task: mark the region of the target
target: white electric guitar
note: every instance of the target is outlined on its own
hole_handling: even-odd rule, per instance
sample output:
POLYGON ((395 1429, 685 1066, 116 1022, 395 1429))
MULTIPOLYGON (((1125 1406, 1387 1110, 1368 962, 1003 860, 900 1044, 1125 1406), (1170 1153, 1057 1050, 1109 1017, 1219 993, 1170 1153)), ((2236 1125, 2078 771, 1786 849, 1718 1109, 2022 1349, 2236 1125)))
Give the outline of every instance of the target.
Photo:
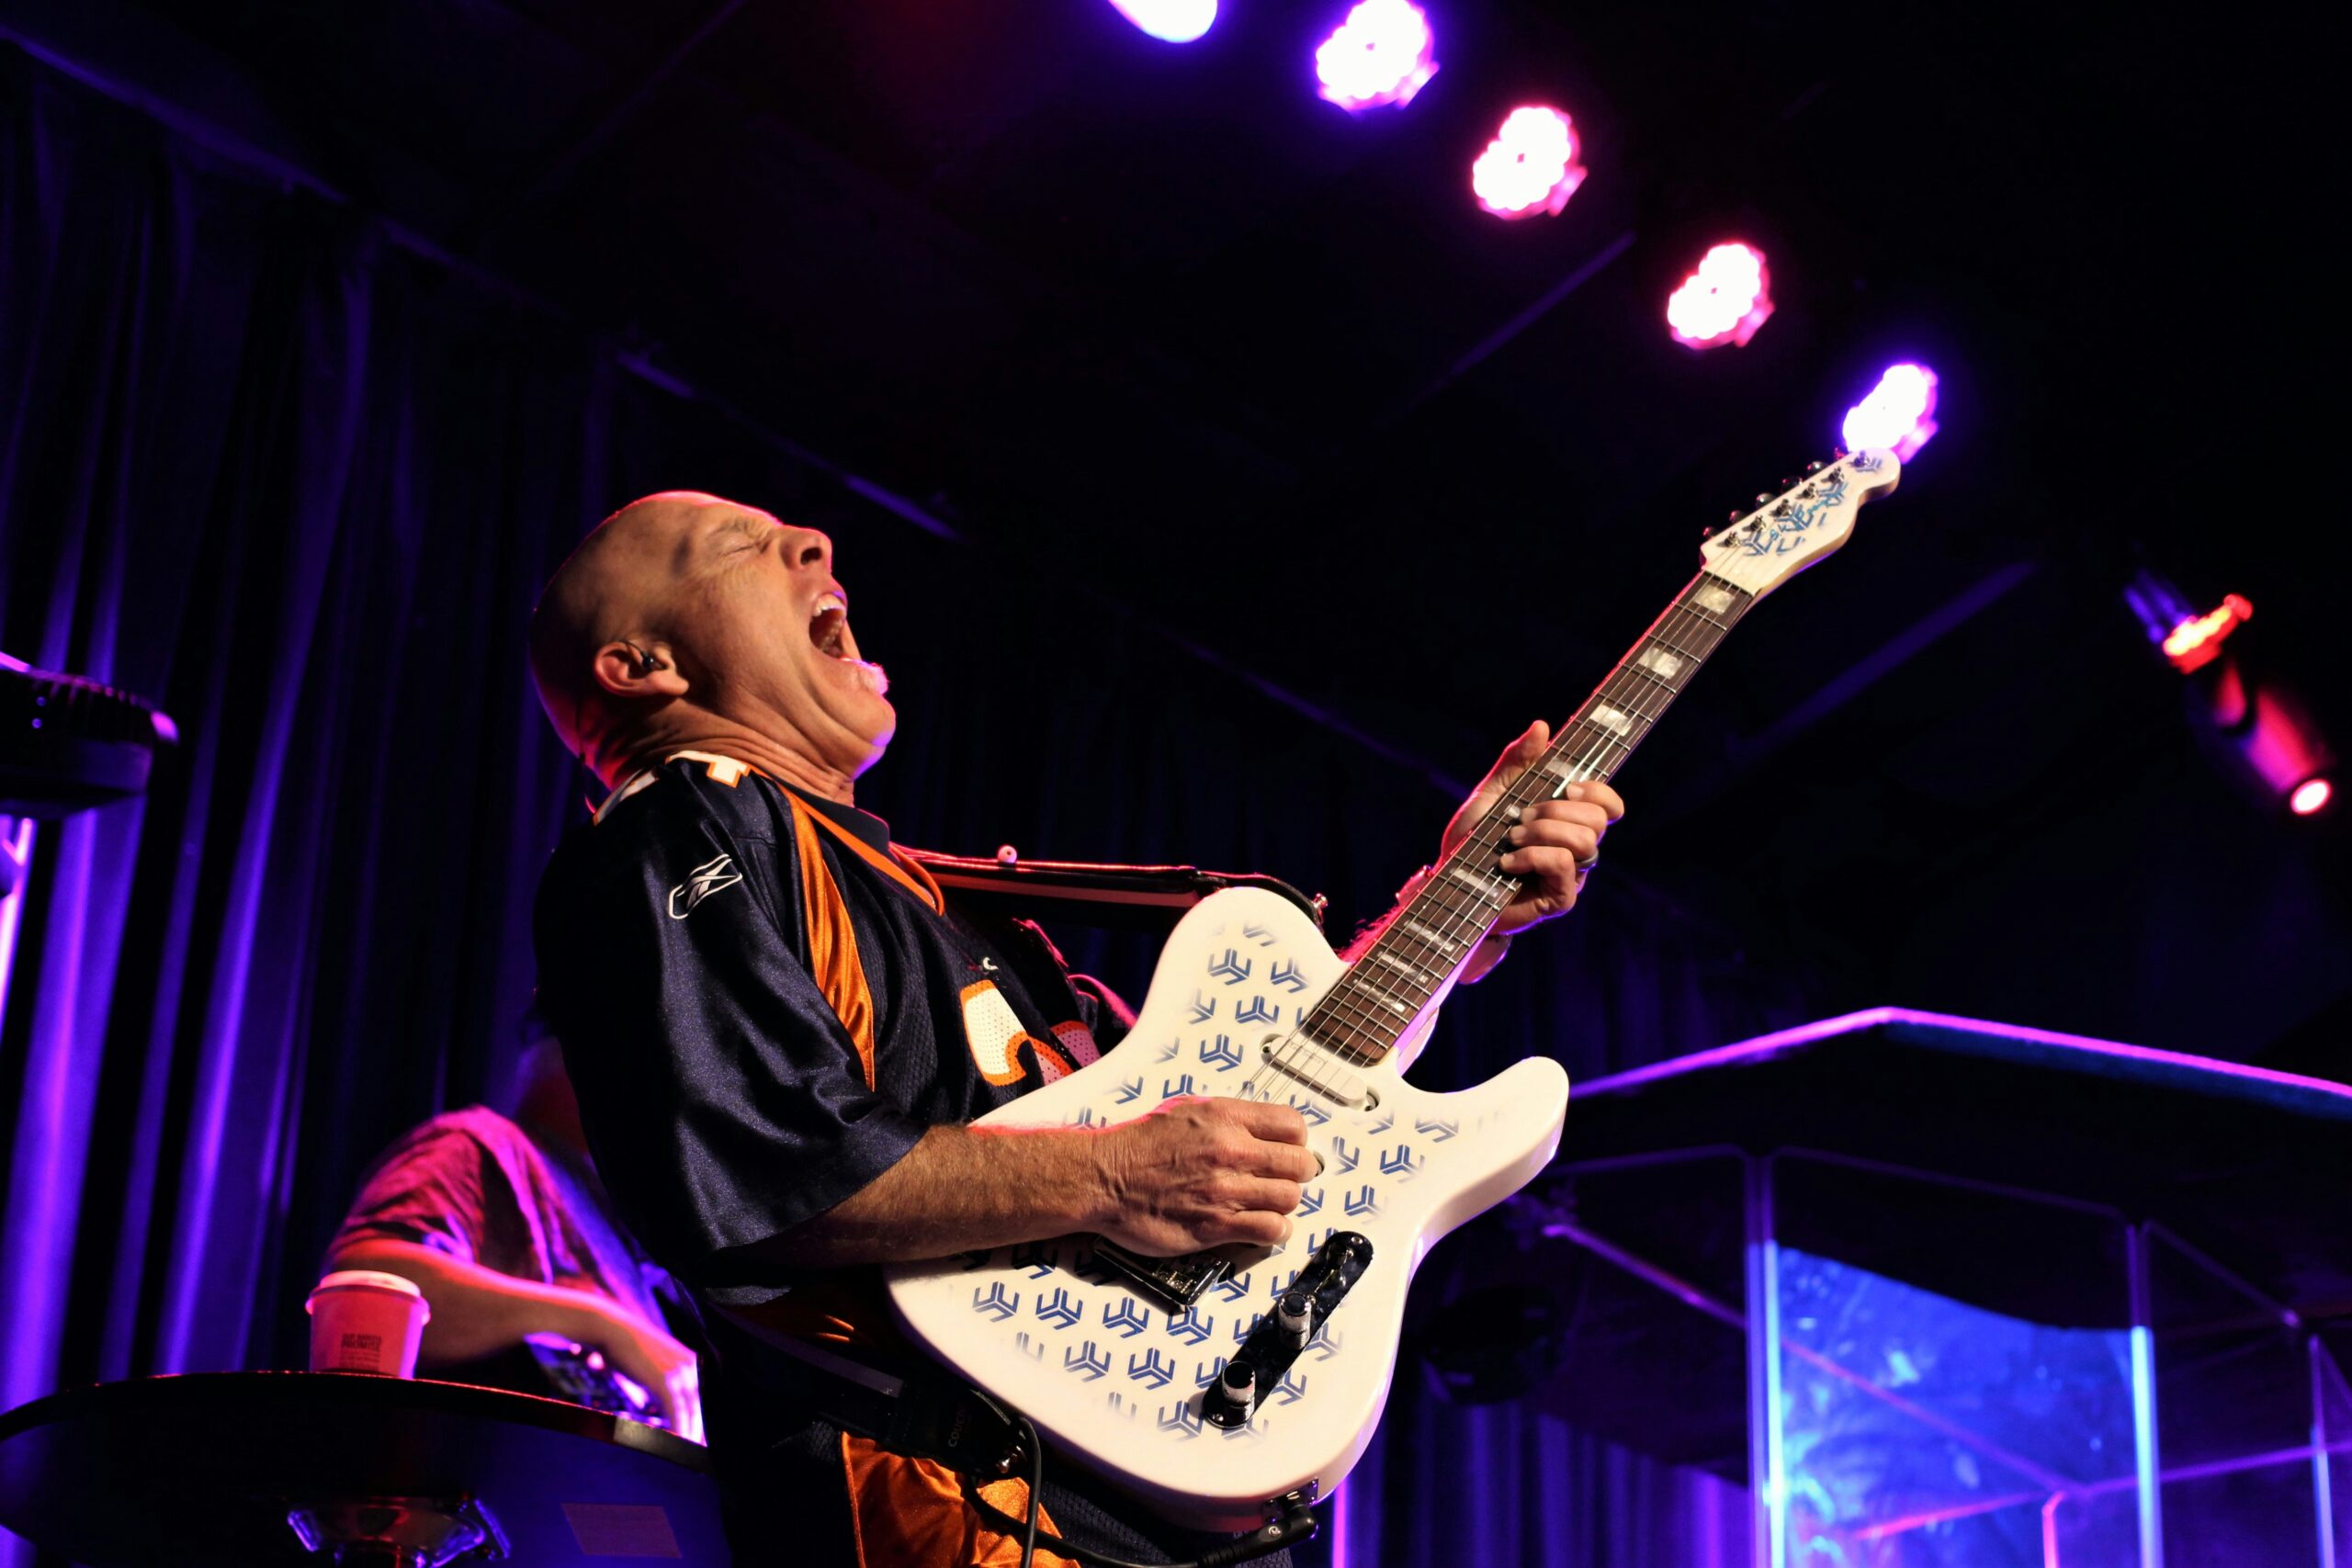
POLYGON ((1551 748, 1405 903, 1352 966, 1342 964, 1306 915, 1277 894, 1246 887, 1218 892, 1193 908, 1170 934, 1135 1029, 1102 1058, 989 1114, 982 1125, 1106 1126, 1180 1095, 1242 1095, 1290 1104, 1303 1114, 1325 1170, 1306 1187, 1288 1244, 1148 1259, 1086 1235, 893 1268, 888 1287, 898 1316, 914 1340, 964 1378, 1029 1416, 1058 1452, 1091 1467, 1173 1521, 1209 1529, 1254 1530, 1285 1500, 1313 1501, 1345 1477, 1372 1438, 1392 1376, 1407 1290, 1432 1242, 1520 1189, 1550 1161, 1562 1134, 1569 1085, 1557 1062, 1529 1057, 1474 1089, 1437 1095, 1407 1084, 1390 1060, 1396 1044, 1432 1010, 1518 887, 1497 865, 1503 835, 1522 808, 1577 781, 1610 778, 1749 605, 1846 541, 1860 505, 1895 486, 1900 466, 1890 453, 1869 449, 1815 470, 1707 540, 1701 570, 1560 732, 1551 748))

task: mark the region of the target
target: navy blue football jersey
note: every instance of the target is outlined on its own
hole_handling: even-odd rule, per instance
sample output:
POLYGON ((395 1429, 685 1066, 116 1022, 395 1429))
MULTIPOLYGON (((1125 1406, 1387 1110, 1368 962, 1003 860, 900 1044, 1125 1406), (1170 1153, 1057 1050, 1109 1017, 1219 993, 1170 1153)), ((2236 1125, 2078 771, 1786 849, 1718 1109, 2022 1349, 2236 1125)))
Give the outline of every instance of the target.
POLYGON ((733 761, 684 754, 645 775, 562 842, 542 879, 535 919, 542 1005, 564 1048, 597 1164, 626 1221, 656 1258, 709 1300, 729 1306, 764 1303, 786 1292, 791 1281, 742 1251, 842 1201, 899 1159, 931 1124, 967 1122, 1095 1057, 1102 1009, 1073 987, 1049 941, 1026 922, 980 922, 946 903, 918 864, 895 853, 880 818, 798 794, 733 761))
MULTIPOLYGON (((596 1163, 621 1214, 652 1256, 706 1303, 748 1308, 779 1302, 807 1334, 887 1345, 876 1269, 793 1272, 756 1246, 851 1196, 903 1156, 931 1124, 967 1122, 1093 1058, 1125 1029, 1119 1013, 1071 982, 1058 954, 1034 924, 977 919, 947 903, 918 864, 897 854, 879 818, 791 791, 731 760, 685 752, 633 782, 561 844, 543 876, 535 919, 542 1008, 564 1046, 596 1163)), ((804 1405, 782 1354, 724 1314, 703 1314, 706 1412, 737 1561, 853 1567, 892 1540, 962 1540, 955 1562, 998 1561, 1018 1545, 978 1524, 948 1472, 842 1432, 804 1405)), ((1189 1559, 1220 1540, 1170 1529, 1083 1476, 1054 1467, 1043 1493, 1045 1528, 1138 1562, 1189 1559)))

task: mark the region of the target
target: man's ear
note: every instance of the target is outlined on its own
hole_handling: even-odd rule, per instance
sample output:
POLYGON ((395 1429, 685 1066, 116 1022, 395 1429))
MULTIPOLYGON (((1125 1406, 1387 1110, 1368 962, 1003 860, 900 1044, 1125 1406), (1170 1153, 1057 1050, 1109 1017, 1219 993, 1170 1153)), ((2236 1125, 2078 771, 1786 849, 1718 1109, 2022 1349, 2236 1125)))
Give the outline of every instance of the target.
POLYGON ((679 673, 668 645, 655 640, 641 644, 616 639, 597 649, 593 667, 597 684, 613 696, 630 699, 682 697, 688 690, 688 682, 679 673))

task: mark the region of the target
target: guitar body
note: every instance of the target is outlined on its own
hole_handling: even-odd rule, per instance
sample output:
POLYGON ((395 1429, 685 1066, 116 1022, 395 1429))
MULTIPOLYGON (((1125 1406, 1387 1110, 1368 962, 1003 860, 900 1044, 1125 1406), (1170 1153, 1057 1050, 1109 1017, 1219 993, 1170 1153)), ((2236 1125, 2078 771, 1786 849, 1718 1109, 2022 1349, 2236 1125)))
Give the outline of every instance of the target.
POLYGON ((1251 889, 1225 890, 1193 908, 1170 937, 1136 1030, 1111 1054, 983 1119, 993 1125, 1102 1125, 1131 1118, 1178 1094, 1243 1095, 1285 1101, 1304 1113, 1325 1171, 1306 1188, 1289 1244, 1165 1260, 1136 1259, 1080 1237, 894 1268, 888 1284, 896 1312, 911 1337, 963 1377, 1028 1416, 1059 1450, 1142 1497, 1170 1519, 1207 1529, 1250 1530, 1267 1520, 1270 1502, 1298 1491, 1328 1494, 1362 1455, 1385 1404, 1410 1279, 1432 1241, 1522 1187, 1550 1160, 1563 1130, 1568 1083, 1555 1062, 1532 1057, 1472 1090, 1442 1096, 1415 1089, 1388 1066, 1396 1045, 1434 1005, 1520 887, 1498 864, 1521 811, 1588 781, 1611 778, 1749 605, 1843 545, 1861 504, 1895 488, 1902 466, 1894 453, 1867 449, 1818 464, 1707 539, 1702 568, 1539 756, 1422 878, 1351 967, 1341 964, 1307 917, 1276 895, 1251 889))
POLYGON ((895 1312, 912 1339, 957 1373, 1029 1416, 1058 1453, 1089 1466, 1174 1521, 1205 1529, 1250 1530, 1266 1522, 1269 1501, 1305 1488, 1327 1495, 1368 1445, 1390 1386, 1408 1287, 1433 1241, 1520 1189, 1551 1159, 1561 1135, 1569 1085, 1556 1062, 1532 1057, 1471 1090, 1439 1095, 1413 1088, 1386 1065, 1353 1066, 1293 1043, 1289 1074, 1266 1067, 1266 1044, 1288 1038, 1346 969, 1309 919, 1280 896, 1248 887, 1221 892, 1197 905, 1170 933, 1135 1030, 1102 1059, 989 1115, 983 1126, 1098 1126, 1134 1118, 1173 1095, 1237 1095, 1254 1073, 1267 1098, 1300 1110, 1326 1169, 1309 1184, 1284 1247, 1227 1249, 1234 1271, 1182 1314, 1171 1314, 1097 1258, 1089 1238, 1068 1238, 892 1269, 888 1287, 895 1312), (1333 1233, 1356 1233, 1372 1245, 1363 1271, 1241 1425, 1227 1430, 1203 1417, 1204 1398, 1237 1348, 1333 1233), (1303 1053, 1313 1057, 1320 1091, 1295 1072, 1303 1053))

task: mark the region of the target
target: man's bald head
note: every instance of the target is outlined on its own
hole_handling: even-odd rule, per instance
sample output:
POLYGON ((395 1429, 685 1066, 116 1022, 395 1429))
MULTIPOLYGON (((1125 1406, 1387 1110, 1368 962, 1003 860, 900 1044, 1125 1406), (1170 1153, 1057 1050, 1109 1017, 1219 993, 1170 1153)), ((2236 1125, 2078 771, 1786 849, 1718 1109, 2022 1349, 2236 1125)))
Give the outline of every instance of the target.
POLYGON ((605 778, 651 751, 727 742, 739 751, 772 747, 779 753, 744 760, 781 767, 796 782, 845 795, 847 782, 878 755, 895 723, 879 668, 858 660, 832 568, 831 543, 820 532, 787 526, 769 513, 706 492, 677 491, 649 495, 612 513, 587 536, 549 581, 533 615, 529 660, 543 707, 569 749, 605 778))
POLYGON ((542 705, 568 749, 601 773, 596 754, 605 694, 594 674, 596 649, 616 640, 641 644, 667 639, 680 548, 699 509, 727 502, 701 491, 664 491, 639 499, 608 516, 582 540, 546 585, 532 617, 528 658, 542 705))

